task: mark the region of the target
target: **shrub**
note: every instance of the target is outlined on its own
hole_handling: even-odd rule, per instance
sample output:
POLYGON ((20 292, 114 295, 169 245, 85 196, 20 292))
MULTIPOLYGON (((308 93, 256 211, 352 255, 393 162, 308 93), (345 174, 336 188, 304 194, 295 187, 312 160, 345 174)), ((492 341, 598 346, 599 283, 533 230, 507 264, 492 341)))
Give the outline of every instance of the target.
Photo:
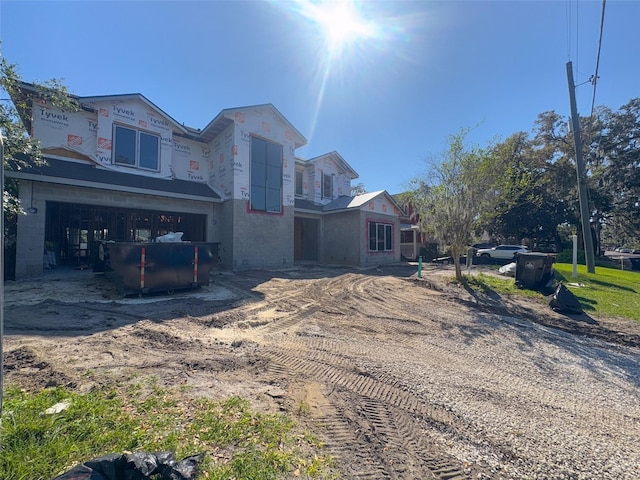
MULTIPOLYGON (((565 249, 558 253, 556 259, 556 263, 564 263, 573 264, 573 249, 565 249)), ((584 250, 577 250, 577 262, 580 264, 586 264, 585 255, 584 250)))
POLYGON ((430 261, 439 256, 438 247, 438 243, 425 243, 420 247, 419 254, 422 257, 423 261, 430 261))

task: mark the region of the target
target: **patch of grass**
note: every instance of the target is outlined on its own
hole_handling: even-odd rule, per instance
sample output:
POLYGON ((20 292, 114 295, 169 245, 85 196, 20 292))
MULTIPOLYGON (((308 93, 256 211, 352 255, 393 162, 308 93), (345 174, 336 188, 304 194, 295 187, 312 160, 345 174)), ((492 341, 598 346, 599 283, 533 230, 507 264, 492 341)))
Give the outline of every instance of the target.
POLYGON ((588 273, 585 265, 577 265, 577 279, 572 276, 573 265, 568 263, 555 263, 554 267, 556 279, 563 282, 572 293, 577 297, 585 311, 593 314, 628 318, 640 322, 640 271, 624 271, 612 268, 597 266, 595 275, 588 273), (571 283, 577 284, 582 286, 572 286, 571 283))
POLYGON ((163 389, 152 381, 127 387, 98 389, 82 395, 62 388, 52 388, 33 394, 14 388, 7 388, 0 426, 0 478, 7 480, 48 480, 78 464, 104 454, 138 451, 172 451, 178 459, 202 452, 206 452, 201 478, 216 479, 243 478, 275 479, 294 472, 303 478, 318 478, 325 474, 332 460, 319 454, 320 445, 299 428, 291 419, 283 415, 262 414, 251 411, 248 401, 235 397, 219 402, 203 399, 183 400, 177 391, 163 389), (70 405, 60 413, 44 414, 46 409, 62 401, 70 405))
POLYGON ((300 401, 297 406, 297 411, 299 415, 309 415, 311 412, 311 408, 307 403, 300 401))
MULTIPOLYGON (((478 273, 480 274, 469 276, 464 276, 461 283, 465 288, 481 292, 488 295, 496 293, 500 294, 519 295, 537 298, 541 298, 542 294, 536 291, 521 288, 517 287, 513 278, 499 278, 495 276, 478 273)), ((458 283, 454 279, 453 283, 458 283)))

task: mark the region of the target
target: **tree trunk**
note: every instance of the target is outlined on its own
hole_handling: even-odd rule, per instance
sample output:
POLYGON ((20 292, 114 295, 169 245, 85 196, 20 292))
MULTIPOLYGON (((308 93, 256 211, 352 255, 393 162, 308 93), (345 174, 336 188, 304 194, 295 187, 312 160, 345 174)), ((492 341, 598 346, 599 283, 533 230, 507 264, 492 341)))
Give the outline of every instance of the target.
POLYGON ((460 262, 460 258, 461 252, 456 249, 457 248, 452 248, 451 251, 454 263, 455 271, 455 277, 457 281, 461 282, 462 280, 462 271, 460 262))

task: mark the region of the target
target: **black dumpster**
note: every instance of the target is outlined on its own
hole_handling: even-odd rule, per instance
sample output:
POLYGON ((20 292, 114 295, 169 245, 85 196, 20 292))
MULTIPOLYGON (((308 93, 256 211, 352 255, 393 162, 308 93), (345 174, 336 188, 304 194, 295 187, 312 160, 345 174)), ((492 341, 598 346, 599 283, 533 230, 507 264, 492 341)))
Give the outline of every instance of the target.
POLYGON ((218 258, 218 243, 183 242, 169 243, 100 242, 98 246, 98 257, 94 263, 94 271, 103 271, 107 277, 117 283, 125 295, 142 294, 157 292, 171 292, 178 289, 194 288, 209 284, 209 275, 218 258))
POLYGON ((522 253, 516 255, 516 269, 515 280, 517 285, 523 288, 538 290, 543 288, 553 276, 552 265, 556 259, 551 255, 540 253, 522 253))
POLYGON ((640 270, 640 258, 629 258, 629 260, 631 264, 631 269, 634 270, 640 270))

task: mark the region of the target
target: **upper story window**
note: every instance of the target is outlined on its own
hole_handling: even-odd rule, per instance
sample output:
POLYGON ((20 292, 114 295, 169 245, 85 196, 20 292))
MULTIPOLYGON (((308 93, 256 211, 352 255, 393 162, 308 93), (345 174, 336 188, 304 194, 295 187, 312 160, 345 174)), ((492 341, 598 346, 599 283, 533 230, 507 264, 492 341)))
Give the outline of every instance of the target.
POLYGON ((333 180, 332 175, 328 174, 322 173, 322 190, 321 195, 323 199, 333 199, 333 180))
POLYGON ((295 174, 295 195, 300 197, 303 196, 303 172, 301 171, 296 171, 295 174))
POLYGON ((160 159, 160 136, 152 133, 146 132, 132 128, 118 125, 114 125, 113 161, 116 164, 157 171, 159 170, 160 159))
POLYGON ((250 200, 251 210, 279 213, 282 209, 282 179, 283 175, 282 158, 282 146, 256 137, 251 137, 251 181, 250 200))

